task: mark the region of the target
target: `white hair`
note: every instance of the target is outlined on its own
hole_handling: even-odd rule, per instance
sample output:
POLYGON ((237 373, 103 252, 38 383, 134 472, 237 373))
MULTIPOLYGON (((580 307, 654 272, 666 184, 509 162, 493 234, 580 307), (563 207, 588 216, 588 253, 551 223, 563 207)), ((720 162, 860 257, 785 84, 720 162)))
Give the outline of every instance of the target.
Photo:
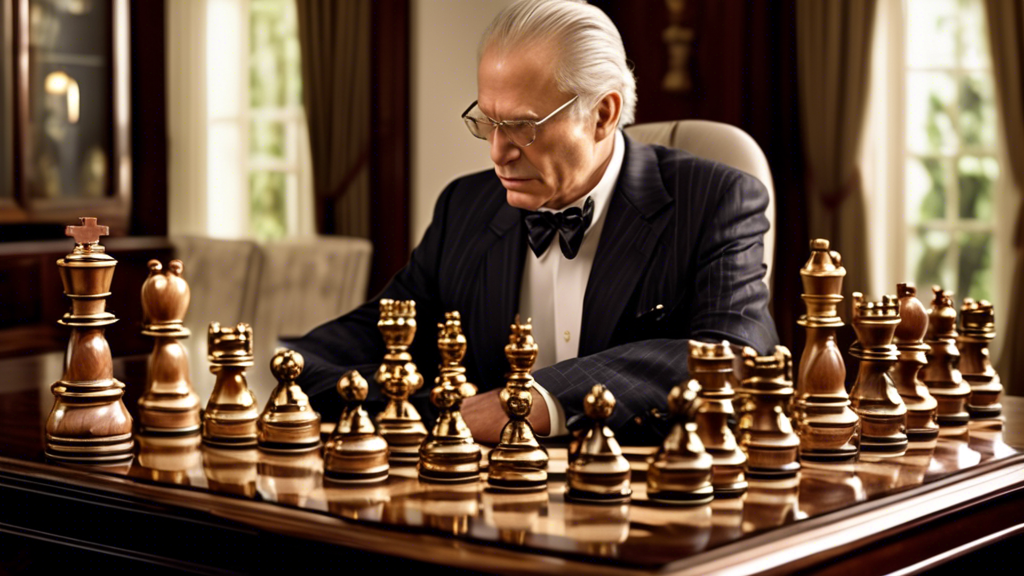
POLYGON ((581 0, 521 0, 509 6, 494 19, 482 36, 478 49, 478 62, 487 50, 494 48, 506 53, 511 49, 553 41, 558 56, 555 68, 555 80, 560 91, 581 96, 575 106, 577 114, 590 109, 604 96, 614 90, 622 96, 622 108, 618 126, 633 124, 635 118, 636 98, 636 81, 626 57, 622 39, 615 25, 603 11, 581 0))

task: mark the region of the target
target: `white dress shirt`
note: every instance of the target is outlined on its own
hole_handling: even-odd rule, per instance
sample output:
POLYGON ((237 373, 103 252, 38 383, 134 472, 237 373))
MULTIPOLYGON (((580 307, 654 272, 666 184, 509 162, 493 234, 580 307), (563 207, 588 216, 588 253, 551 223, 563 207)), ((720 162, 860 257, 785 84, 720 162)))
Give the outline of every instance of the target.
MULTIPOLYGON (((522 318, 532 318, 533 334, 540 351, 533 369, 540 369, 578 356, 583 303, 589 277, 611 198, 623 164, 625 144, 622 132, 616 129, 611 160, 598 184, 589 193, 563 209, 575 206, 582 209, 586 198, 591 197, 594 201, 592 221, 586 231, 579 251, 574 259, 566 259, 561 251, 558 239, 554 239, 539 258, 528 248, 522 279, 519 307, 522 318)), ((550 437, 568 434, 565 413, 560 403, 538 384, 537 389, 546 401, 551 424, 550 437)), ((541 207, 541 211, 554 211, 541 207)))

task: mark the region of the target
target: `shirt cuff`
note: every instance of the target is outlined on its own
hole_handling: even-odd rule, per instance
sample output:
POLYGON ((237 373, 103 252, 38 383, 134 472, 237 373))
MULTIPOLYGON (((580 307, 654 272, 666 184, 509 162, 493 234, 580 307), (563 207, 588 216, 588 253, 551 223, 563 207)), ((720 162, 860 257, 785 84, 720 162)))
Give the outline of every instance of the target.
POLYGON ((552 396, 545 388, 534 380, 533 386, 543 397, 546 403, 550 424, 550 433, 546 435, 537 434, 539 437, 548 438, 568 435, 569 433, 566 423, 566 417, 563 409, 559 401, 552 396))

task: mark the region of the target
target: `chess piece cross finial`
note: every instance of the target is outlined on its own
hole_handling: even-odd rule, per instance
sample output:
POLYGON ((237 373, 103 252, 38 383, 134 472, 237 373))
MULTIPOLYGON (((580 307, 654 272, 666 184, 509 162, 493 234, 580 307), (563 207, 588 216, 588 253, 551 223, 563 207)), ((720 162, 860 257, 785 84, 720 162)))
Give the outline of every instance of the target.
POLYGON ((80 226, 70 225, 66 227, 65 234, 75 239, 76 244, 91 244, 98 243, 101 236, 105 236, 109 235, 109 227, 97 225, 97 218, 93 217, 80 217, 80 226))

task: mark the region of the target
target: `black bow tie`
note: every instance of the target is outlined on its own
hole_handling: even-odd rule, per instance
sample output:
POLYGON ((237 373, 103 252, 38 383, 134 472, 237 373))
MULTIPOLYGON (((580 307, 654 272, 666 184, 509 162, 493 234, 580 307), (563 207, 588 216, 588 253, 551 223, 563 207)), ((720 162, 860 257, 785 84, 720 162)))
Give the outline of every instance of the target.
POLYGON ((573 259, 577 254, 584 238, 584 233, 591 223, 593 215, 593 198, 587 197, 582 210, 578 207, 572 207, 560 212, 531 212, 525 218, 528 234, 528 242, 533 252, 538 258, 545 252, 557 232, 562 253, 568 259, 573 259))

